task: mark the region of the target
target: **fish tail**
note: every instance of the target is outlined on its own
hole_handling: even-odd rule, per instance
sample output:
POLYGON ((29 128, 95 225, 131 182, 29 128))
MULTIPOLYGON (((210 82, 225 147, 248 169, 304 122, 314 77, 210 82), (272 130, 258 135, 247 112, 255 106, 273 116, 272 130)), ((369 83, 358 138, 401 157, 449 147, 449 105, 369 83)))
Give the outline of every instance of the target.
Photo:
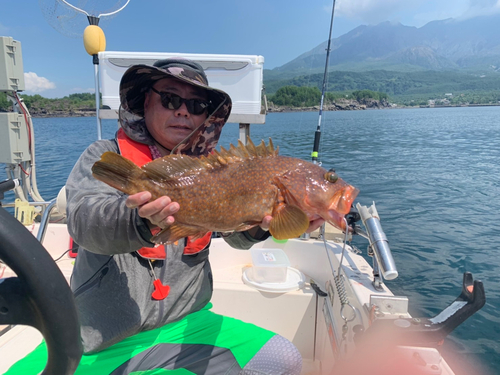
POLYGON ((143 182, 144 172, 131 161, 118 154, 111 152, 105 152, 101 157, 101 159, 92 166, 93 177, 129 195, 137 193, 145 190, 143 186, 138 182, 143 182))

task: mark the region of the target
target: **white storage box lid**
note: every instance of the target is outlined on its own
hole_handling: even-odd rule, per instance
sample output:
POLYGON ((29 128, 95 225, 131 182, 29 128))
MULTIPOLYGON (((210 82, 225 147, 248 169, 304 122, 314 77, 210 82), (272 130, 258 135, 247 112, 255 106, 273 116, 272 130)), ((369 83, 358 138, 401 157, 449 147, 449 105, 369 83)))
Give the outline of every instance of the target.
POLYGON ((284 251, 280 249, 261 248, 251 249, 252 262, 255 267, 289 267, 290 263, 288 258, 284 251))

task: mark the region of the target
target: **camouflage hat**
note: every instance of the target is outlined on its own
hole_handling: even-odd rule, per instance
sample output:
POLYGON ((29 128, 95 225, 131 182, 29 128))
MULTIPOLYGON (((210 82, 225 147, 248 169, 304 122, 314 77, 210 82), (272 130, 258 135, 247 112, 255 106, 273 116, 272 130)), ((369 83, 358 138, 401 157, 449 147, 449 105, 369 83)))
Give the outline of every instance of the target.
POLYGON ((228 94, 221 90, 209 86, 205 72, 199 64, 191 60, 180 58, 171 58, 156 61, 153 65, 140 64, 131 66, 122 77, 119 88, 121 107, 122 126, 129 136, 139 142, 151 144, 150 135, 138 119, 143 119, 145 95, 158 80, 171 77, 205 90, 210 101, 209 114, 203 125, 190 136, 190 140, 176 148, 177 152, 195 155, 207 154, 214 148, 219 138, 222 127, 226 122, 231 111, 232 102, 228 94), (123 112, 128 113, 133 116, 134 120, 130 120, 123 112), (132 126, 136 129, 128 129, 132 126))

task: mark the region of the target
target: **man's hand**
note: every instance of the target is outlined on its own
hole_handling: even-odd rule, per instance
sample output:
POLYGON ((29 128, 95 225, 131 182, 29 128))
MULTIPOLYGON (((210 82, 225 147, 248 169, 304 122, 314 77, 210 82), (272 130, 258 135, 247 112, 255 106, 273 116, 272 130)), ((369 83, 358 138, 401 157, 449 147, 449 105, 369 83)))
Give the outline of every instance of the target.
POLYGON ((138 212, 139 216, 148 220, 152 225, 152 227, 156 227, 165 228, 173 224, 175 220, 173 216, 180 208, 178 202, 172 202, 168 196, 163 196, 149 203, 151 196, 150 192, 145 191, 131 195, 126 199, 126 206, 131 209, 138 208, 138 212))
POLYGON ((306 233, 310 233, 314 231, 320 227, 325 223, 325 220, 321 218, 318 218, 310 221, 308 229, 307 228, 306 233))

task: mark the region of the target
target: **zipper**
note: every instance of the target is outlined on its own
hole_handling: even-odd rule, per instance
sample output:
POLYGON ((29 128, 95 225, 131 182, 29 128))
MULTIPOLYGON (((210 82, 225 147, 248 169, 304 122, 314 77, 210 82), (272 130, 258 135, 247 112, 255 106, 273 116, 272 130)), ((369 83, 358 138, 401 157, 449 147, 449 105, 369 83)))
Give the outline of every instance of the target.
POLYGON ((100 285, 101 282, 104 277, 108 272, 109 271, 109 267, 106 262, 106 264, 96 273, 99 276, 92 279, 92 278, 87 282, 80 286, 74 293, 74 298, 75 298, 86 291, 92 288, 97 284, 100 285))
MULTIPOLYGON (((156 326, 158 327, 160 324, 162 317, 163 317, 164 305, 163 301, 167 300, 166 299, 159 301, 159 309, 158 314, 159 314, 156 326)), ((166 263, 166 259, 161 261, 163 262, 163 266, 160 272, 160 279, 162 283, 165 275, 166 263)), ((167 253, 167 249, 165 247, 165 253, 167 253)))

